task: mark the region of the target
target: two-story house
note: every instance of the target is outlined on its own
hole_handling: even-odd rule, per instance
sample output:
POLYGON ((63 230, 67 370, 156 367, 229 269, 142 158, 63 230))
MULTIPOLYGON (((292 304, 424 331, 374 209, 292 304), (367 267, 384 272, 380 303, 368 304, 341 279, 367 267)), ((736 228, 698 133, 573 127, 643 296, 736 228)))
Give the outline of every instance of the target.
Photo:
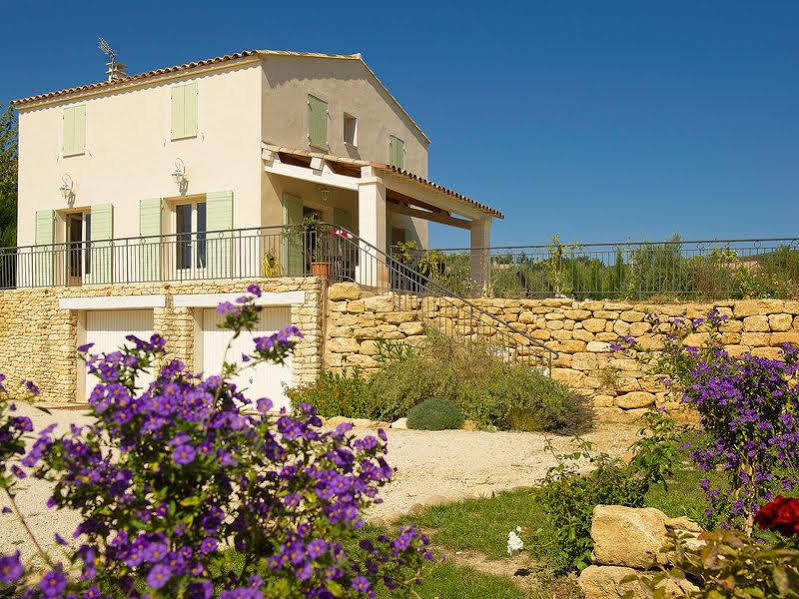
MULTIPOLYGON (((291 242, 284 229, 314 217, 357 234, 361 253, 385 252, 391 244, 411 240, 426 248, 428 220, 471 230, 473 276, 478 285, 487 275, 486 255, 492 220, 501 213, 428 180, 428 137, 359 56, 266 50, 247 51, 131 75, 112 68, 106 81, 31 96, 12 102, 19 114, 19 162, 18 243, 11 266, 5 265, 3 287, 77 289, 104 284, 105 294, 89 301, 60 290, 62 308, 77 311, 76 341, 94 340, 102 351, 112 348, 126 329, 145 333, 153 328, 153 309, 162 306, 122 298, 127 292, 115 285, 177 281, 212 281, 308 275, 312 241, 291 242)), ((197 316, 197 333, 217 352, 212 313, 197 316)), ((367 261, 356 257, 345 265, 355 280, 366 282, 367 261)), ((290 318, 266 316, 265 329, 274 328, 290 318)), ((205 368, 219 356, 206 354, 205 368)), ((205 310, 210 298, 193 307, 205 310)), ((192 300, 183 299, 181 306, 192 307, 192 300)))

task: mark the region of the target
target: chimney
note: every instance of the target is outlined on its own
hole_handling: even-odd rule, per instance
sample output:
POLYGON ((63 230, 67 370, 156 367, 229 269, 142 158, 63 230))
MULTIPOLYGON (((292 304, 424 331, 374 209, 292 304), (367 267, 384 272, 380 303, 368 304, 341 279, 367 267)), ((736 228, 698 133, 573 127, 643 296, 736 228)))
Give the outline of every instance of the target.
POLYGON ((106 73, 108 77, 108 82, 114 82, 123 80, 127 78, 127 74, 123 71, 127 68, 124 64, 112 59, 111 62, 106 63, 107 69, 106 73))

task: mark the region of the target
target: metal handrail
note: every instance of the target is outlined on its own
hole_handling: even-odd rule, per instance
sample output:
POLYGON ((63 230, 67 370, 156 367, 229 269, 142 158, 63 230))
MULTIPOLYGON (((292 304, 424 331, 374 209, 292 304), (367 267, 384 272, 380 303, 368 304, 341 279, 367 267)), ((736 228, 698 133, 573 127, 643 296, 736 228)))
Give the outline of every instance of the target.
POLYGON ((559 358, 559 353, 541 341, 534 338, 494 315, 450 289, 448 289, 433 281, 427 276, 398 261, 372 244, 347 231, 346 241, 361 250, 359 254, 362 259, 365 254, 376 260, 382 259, 384 265, 397 275, 409 279, 407 272, 411 270, 416 280, 421 280, 424 289, 431 289, 437 292, 438 298, 456 300, 481 316, 508 330, 506 334, 519 336, 529 344, 537 347, 547 353, 549 360, 549 369, 551 373, 551 365, 553 360, 559 358), (371 252, 362 252, 363 245, 371 252))

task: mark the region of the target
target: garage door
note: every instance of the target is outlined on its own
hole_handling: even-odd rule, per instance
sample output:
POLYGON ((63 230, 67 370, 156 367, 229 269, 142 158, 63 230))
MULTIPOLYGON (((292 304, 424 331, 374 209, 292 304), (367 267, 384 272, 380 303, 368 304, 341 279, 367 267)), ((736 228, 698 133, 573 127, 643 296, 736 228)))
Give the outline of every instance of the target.
MULTIPOLYGON (((232 381, 241 389, 245 389, 245 396, 252 401, 262 397, 269 397, 275 405, 275 409, 291 406, 285 394, 284 385, 290 384, 292 376, 291 357, 283 365, 269 364, 261 364, 244 372, 232 381)), ((224 321, 224 316, 217 314, 215 309, 204 309, 203 314, 203 369, 206 376, 220 373, 226 347, 232 335, 231 331, 217 328, 224 321)), ((254 346, 253 338, 272 334, 290 324, 290 307, 266 307, 261 310, 258 323, 252 333, 243 332, 232 344, 227 356, 228 361, 240 363, 241 355, 245 353, 250 354, 254 346)))
MULTIPOLYGON (((95 343, 89 353, 113 352, 119 350, 122 345, 126 343, 125 336, 132 334, 147 341, 153 333, 153 310, 87 310, 86 325, 86 343, 95 343)), ((137 387, 141 388, 152 382, 152 375, 141 377, 137 382, 137 387)))

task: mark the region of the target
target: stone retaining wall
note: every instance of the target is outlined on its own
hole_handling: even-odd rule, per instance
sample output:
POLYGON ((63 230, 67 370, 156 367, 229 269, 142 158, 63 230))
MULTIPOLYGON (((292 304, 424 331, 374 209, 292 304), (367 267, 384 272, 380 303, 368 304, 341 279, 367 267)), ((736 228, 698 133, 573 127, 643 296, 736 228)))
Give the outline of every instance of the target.
POLYGON ((154 295, 166 295, 166 307, 154 309, 153 320, 154 330, 164 335, 170 355, 184 360, 191 369, 193 360, 196 316, 193 308, 173 306, 173 295, 180 294, 238 293, 244 291, 249 283, 256 282, 267 292, 305 291, 305 304, 292 306, 291 319, 306 336, 298 345, 293 362, 295 383, 308 383, 316 379, 322 367, 323 321, 322 299, 323 289, 322 280, 315 278, 281 278, 272 280, 200 281, 171 283, 96 285, 6 290, 0 291, 0 371, 6 374, 12 390, 22 378, 34 380, 42 391, 41 401, 54 403, 76 401, 79 361, 76 354, 79 311, 59 309, 59 300, 63 298, 154 295))
MULTIPOLYGON (((663 319, 701 317, 714 307, 731 318, 722 328, 726 349, 735 355, 745 352, 774 358, 779 355, 779 346, 786 342, 799 343, 799 301, 767 300, 721 301, 710 303, 653 304, 612 301, 576 301, 568 299, 519 300, 509 299, 476 299, 473 303, 561 353, 552 365, 552 376, 580 392, 592 397, 597 407, 628 411, 641 409, 656 404, 671 407, 664 388, 650 376, 645 375, 638 360, 613 352, 610 346, 621 335, 634 337, 645 351, 656 351, 662 347, 644 318, 647 313, 655 313, 663 319)), ((378 340, 398 340, 413 344, 424 343, 421 300, 403 296, 401 300, 391 295, 364 297, 357 285, 346 283, 332 286, 328 289, 325 365, 337 371, 356 366, 369 371, 380 366, 375 358, 378 340)), ((704 334, 691 335, 686 342, 699 346, 704 340, 704 334)), ((491 327, 481 327, 481 334, 491 333, 491 327)))

